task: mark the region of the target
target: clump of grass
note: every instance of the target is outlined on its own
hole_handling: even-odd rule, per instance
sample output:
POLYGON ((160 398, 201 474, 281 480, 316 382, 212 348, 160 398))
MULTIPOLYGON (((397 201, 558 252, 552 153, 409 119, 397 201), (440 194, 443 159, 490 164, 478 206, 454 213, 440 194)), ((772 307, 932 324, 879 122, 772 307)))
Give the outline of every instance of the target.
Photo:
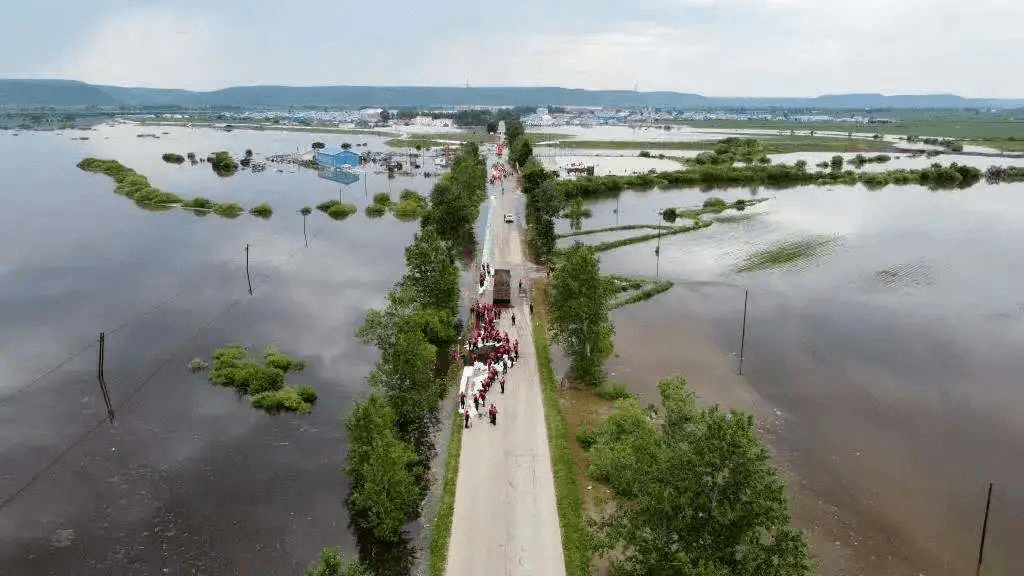
POLYGON ((173 153, 166 153, 162 155, 162 158, 166 163, 181 164, 185 161, 185 157, 179 154, 173 153))
POLYGON ((204 197, 197 197, 187 200, 182 203, 182 208, 190 208, 206 210, 212 210, 217 205, 214 202, 204 197))
POLYGON ((373 198, 373 204, 385 207, 389 206, 393 203, 389 194, 384 192, 380 192, 375 194, 373 198))
POLYGON ((162 204, 169 205, 182 203, 182 199, 176 195, 162 191, 150 185, 147 178, 113 160, 106 160, 94 158, 86 158, 77 165, 82 170, 104 174, 114 179, 115 183, 115 193, 128 197, 140 205, 147 204, 162 204))
POLYGON ((357 209, 355 205, 351 203, 347 203, 332 199, 318 205, 317 209, 323 212, 333 219, 338 220, 342 220, 355 213, 357 209))
POLYGON ((611 400, 611 401, 628 398, 632 395, 626 390, 624 383, 618 382, 614 382, 604 384, 596 390, 596 395, 603 400, 611 400))
POLYGON ((235 218, 245 212, 244 207, 236 203, 216 203, 212 211, 220 216, 227 218, 235 218))
POLYGON ((583 423, 578 426, 576 437, 578 443, 583 450, 587 450, 595 444, 597 440, 597 436, 596 429, 592 426, 586 423, 583 423))
POLYGON ((289 411, 301 414, 309 414, 312 410, 312 403, 304 400, 299 390, 289 386, 285 386, 277 390, 260 393, 253 396, 250 404, 255 408, 259 408, 271 413, 276 413, 282 411, 289 411))
POLYGON ((264 349, 263 355, 264 361, 267 365, 280 370, 285 373, 290 372, 295 372, 303 370, 306 365, 304 361, 292 357, 280 352, 276 347, 270 346, 264 349))
POLYGON ((302 385, 297 388, 297 392, 300 398, 304 401, 311 404, 316 402, 318 398, 318 394, 316 390, 311 386, 307 385, 302 385))
POLYGON ((387 211, 387 207, 383 205, 377 204, 369 204, 371 205, 366 206, 365 211, 366 216, 370 218, 378 218, 383 216, 387 211))
POLYGON ((398 204, 391 205, 391 209, 396 218, 407 221, 419 218, 425 213, 428 207, 428 203, 425 197, 410 189, 402 190, 398 204))
POLYGON ((273 213, 273 209, 269 204, 264 202, 250 209, 251 214, 260 218, 267 219, 271 217, 273 213))
POLYGON ((837 241, 830 237, 813 236, 784 242, 775 245, 758 251, 744 258, 736 268, 737 272, 746 272, 788 267, 811 261, 823 254, 825 250, 837 241))
POLYGON ((264 363, 261 364, 249 358, 247 350, 240 344, 235 343, 215 350, 213 354, 213 367, 208 377, 213 384, 233 387, 241 394, 248 394, 252 396, 252 406, 272 412, 284 410, 308 413, 317 396, 316 391, 308 386, 296 388, 285 385, 285 373, 301 370, 306 364, 280 352, 271 346, 264 350, 264 363))

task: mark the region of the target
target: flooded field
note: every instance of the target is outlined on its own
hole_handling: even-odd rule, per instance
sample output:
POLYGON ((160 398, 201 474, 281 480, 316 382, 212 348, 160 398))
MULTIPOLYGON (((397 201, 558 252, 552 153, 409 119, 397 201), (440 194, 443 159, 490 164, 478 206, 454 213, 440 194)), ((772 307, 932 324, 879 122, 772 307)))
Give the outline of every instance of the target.
MULTIPOLYGON (((388 191, 388 176, 371 172, 366 180, 343 186, 297 166, 268 164, 266 171, 219 178, 208 165, 171 165, 160 160, 163 153, 254 152, 254 159, 308 149, 311 141, 369 143, 363 150, 386 150, 382 137, 120 126, 85 132, 0 134, 0 202, 0 413, 0 574, 297 574, 328 544, 355 549, 343 501, 348 488, 341 470, 347 445, 341 419, 365 387, 364 378, 376 359, 376 350, 358 343, 353 334, 368 308, 383 304, 385 292, 404 271, 403 252, 419 223, 398 221, 391 215, 369 220, 362 211, 376 192, 388 191), (271 344, 306 361, 309 366, 289 381, 316 387, 320 397, 311 415, 269 415, 253 408, 231 389, 210 385, 204 373, 189 373, 185 363, 229 342, 240 342, 257 351, 271 344), (80 170, 74 165, 87 155, 114 159, 148 177, 155 187, 184 196, 199 196, 251 206, 268 201, 275 210, 269 221, 244 214, 235 219, 197 215, 178 209, 153 213, 114 193, 112 179, 80 170), (304 221, 298 210, 333 198, 354 202, 360 211, 343 221, 334 221, 316 210, 304 221), (96 376, 99 332, 105 332, 105 378, 115 410, 115 422, 110 425, 96 376), (249 279, 246 274, 245 244, 249 245, 249 279), (159 138, 137 138, 142 132, 159 134, 159 138)), ((420 175, 390 180, 394 198, 404 187, 427 193, 434 181, 420 175)))
MULTIPOLYGON (((962 574, 974 571, 988 482, 994 483, 984 574, 1024 574, 1024 563, 1017 552, 1024 521, 1024 391, 1020 385, 1024 364, 1024 299, 1019 292, 1024 263, 1011 255, 1024 239, 1024 185, 978 186, 964 190, 935 192, 919 187, 890 187, 870 192, 860 186, 756 191, 770 200, 746 210, 743 218, 662 239, 658 273, 677 283, 667 294, 615 311, 617 357, 610 359, 607 368, 648 402, 657 402, 656 380, 674 373, 683 373, 705 401, 752 410, 788 475, 797 524, 806 530, 822 574, 962 574), (736 271, 745 258, 810 238, 827 238, 827 249, 789 266, 742 273, 736 271), (745 288, 750 290, 743 376, 736 375, 745 288)), ((585 227, 656 222, 657 210, 669 206, 699 206, 710 194, 728 201, 753 194, 747 189, 708 192, 694 190, 626 192, 619 198, 588 203, 594 214, 585 227)), ((601 253, 602 268, 609 273, 654 276, 656 267, 653 241, 601 253)))

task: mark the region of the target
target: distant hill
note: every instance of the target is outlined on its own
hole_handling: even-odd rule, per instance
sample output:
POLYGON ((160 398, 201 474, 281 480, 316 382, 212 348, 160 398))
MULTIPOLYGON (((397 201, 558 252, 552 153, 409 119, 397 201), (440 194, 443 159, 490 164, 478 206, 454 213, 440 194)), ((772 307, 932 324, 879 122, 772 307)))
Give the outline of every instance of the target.
POLYGON ((515 87, 331 86, 307 87, 275 86, 244 86, 204 92, 173 89, 140 88, 92 85, 77 81, 0 79, 0 105, 97 106, 180 106, 184 107, 229 106, 255 107, 264 106, 387 106, 393 108, 408 106, 450 106, 463 105, 655 107, 691 109, 733 107, 758 108, 839 109, 930 108, 1024 108, 1024 99, 968 99, 951 94, 886 96, 879 94, 849 94, 827 95, 811 98, 706 97, 702 95, 664 91, 640 92, 625 90, 588 90, 553 87, 515 87))
POLYGON ((95 86, 78 81, 62 80, 30 79, 23 80, 17 79, 0 79, 0 105, 78 106, 118 106, 121 102, 95 86))

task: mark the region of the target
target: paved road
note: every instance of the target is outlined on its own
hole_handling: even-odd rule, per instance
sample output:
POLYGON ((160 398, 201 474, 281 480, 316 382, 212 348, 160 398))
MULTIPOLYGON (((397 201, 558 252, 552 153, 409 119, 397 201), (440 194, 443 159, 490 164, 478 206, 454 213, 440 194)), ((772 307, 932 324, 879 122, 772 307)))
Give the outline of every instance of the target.
POLYGON ((520 361, 508 374, 505 395, 500 395, 494 387, 487 401, 493 400, 499 411, 496 428, 483 420, 474 420, 472 429, 464 430, 446 575, 451 576, 543 575, 564 576, 565 572, 553 477, 538 373, 529 320, 528 302, 517 295, 518 280, 529 267, 524 258, 520 240, 521 214, 516 215, 517 224, 505 224, 500 215, 513 212, 521 192, 510 182, 506 182, 504 195, 498 187, 490 189, 497 197, 497 205, 491 217, 494 246, 494 268, 512 269, 513 297, 517 325, 512 327, 509 313, 502 314, 501 327, 520 342, 520 361))

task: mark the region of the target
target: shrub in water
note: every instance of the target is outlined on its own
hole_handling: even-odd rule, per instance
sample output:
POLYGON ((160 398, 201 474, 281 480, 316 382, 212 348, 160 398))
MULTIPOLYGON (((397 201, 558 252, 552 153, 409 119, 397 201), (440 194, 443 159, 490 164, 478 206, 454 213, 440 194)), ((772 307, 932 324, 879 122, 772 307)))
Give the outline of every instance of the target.
POLYGON ((338 220, 346 218, 356 212, 357 208, 354 204, 341 202, 333 199, 322 203, 317 206, 317 209, 323 212, 333 219, 338 220))
POLYGON ((722 199, 718 197, 711 197, 704 200, 703 206, 705 209, 724 208, 727 206, 727 203, 722 199))
POLYGON ((204 197, 196 197, 191 199, 187 200, 182 203, 182 207, 199 209, 212 210, 216 206, 214 202, 204 197))
POLYGON ((256 408, 262 409, 272 413, 283 411, 288 411, 306 414, 310 413, 312 409, 311 403, 304 401, 301 396, 299 391, 292 387, 287 386, 278 390, 265 392, 254 395, 251 401, 251 405, 256 408))
POLYGON ((677 213, 676 208, 672 207, 663 210, 662 215, 663 219, 668 222, 674 222, 677 218, 677 213))
POLYGON ((366 216, 372 218, 378 218, 383 216, 387 211, 387 207, 383 205, 379 204, 371 204, 365 207, 365 212, 366 216))
POLYGON ((250 209, 250 213, 255 216, 265 219, 271 218, 273 212, 272 207, 267 203, 262 203, 250 209))
POLYGON ((234 218, 245 212, 244 207, 236 203, 219 203, 221 204, 216 204, 213 210, 216 214, 226 218, 234 218))
POLYGON ((264 360, 267 365, 278 369, 283 372, 300 371, 305 368, 305 362, 282 353, 272 346, 268 346, 264 351, 263 356, 264 360))
POLYGON ((578 428, 576 437, 579 444, 585 451, 590 448, 596 443, 597 439, 596 430, 591 426, 587 424, 581 424, 578 428))
POLYGON ((297 390, 299 397, 304 401, 311 404, 316 402, 318 398, 318 394, 316 390, 311 386, 308 385, 298 386, 297 390))
POLYGON ((387 193, 382 192, 380 193, 376 193, 373 198, 373 203, 376 205, 388 206, 392 203, 390 195, 387 193))
POLYGON ((168 163, 181 164, 185 161, 185 157, 179 154, 173 153, 166 153, 161 156, 163 160, 168 163))
POLYGON ((304 206, 300 211, 302 215, 307 216, 312 213, 312 209, 308 206, 304 206))

